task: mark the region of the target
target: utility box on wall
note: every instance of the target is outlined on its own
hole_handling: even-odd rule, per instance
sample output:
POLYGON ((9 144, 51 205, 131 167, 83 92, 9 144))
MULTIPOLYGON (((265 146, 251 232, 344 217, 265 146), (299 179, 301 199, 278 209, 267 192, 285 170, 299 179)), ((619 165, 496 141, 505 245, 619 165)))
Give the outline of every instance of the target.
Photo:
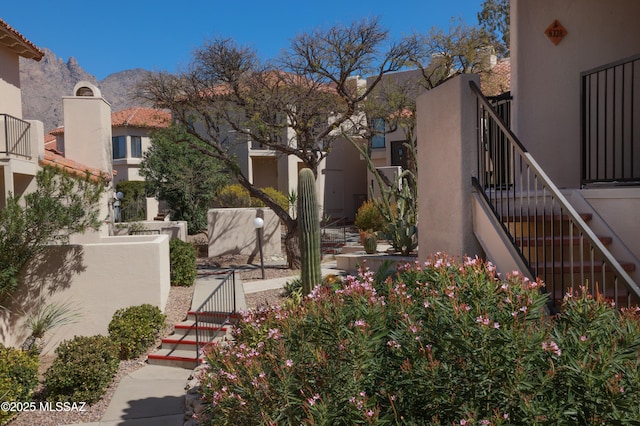
POLYGON ((237 254, 259 256, 259 248, 257 234, 254 224, 254 219, 259 216, 264 222, 264 227, 258 231, 261 232, 264 258, 282 257, 280 221, 276 214, 271 209, 265 208, 221 208, 208 210, 208 257, 237 254))

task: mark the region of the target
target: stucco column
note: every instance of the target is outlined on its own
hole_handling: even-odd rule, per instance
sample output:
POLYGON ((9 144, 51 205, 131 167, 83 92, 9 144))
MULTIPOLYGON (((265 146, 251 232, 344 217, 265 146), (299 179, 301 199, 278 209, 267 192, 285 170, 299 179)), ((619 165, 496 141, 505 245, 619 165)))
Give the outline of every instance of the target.
POLYGON ((423 93, 417 100, 417 131, 419 179, 418 183, 419 239, 419 260, 424 261, 433 253, 441 251, 454 256, 471 255, 482 255, 482 250, 473 233, 471 198, 472 190, 471 177, 477 173, 476 149, 476 108, 475 97, 469 86, 471 79, 479 85, 479 77, 475 75, 461 75, 432 90, 423 93))

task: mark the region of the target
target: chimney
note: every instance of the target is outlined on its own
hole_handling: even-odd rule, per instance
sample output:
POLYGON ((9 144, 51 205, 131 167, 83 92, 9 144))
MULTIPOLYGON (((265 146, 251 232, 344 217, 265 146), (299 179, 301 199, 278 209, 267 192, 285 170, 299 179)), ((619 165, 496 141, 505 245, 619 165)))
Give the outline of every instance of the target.
POLYGON ((112 170, 111 111, 111 106, 101 95, 100 90, 94 85, 86 81, 81 81, 74 87, 73 96, 63 97, 64 125, 64 135, 65 157, 90 167, 99 169, 110 175, 112 170))

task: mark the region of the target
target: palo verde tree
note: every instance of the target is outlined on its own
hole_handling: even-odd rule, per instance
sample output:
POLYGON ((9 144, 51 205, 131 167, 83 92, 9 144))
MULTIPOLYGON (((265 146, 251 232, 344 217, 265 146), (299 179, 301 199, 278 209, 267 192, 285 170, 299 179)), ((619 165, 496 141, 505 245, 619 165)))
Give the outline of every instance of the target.
POLYGON ((223 166, 219 160, 211 156, 204 156, 191 145, 203 144, 188 134, 179 123, 166 129, 157 130, 151 134, 151 146, 145 153, 140 166, 140 174, 145 177, 147 190, 159 199, 166 201, 171 211, 174 219, 187 221, 189 233, 193 234, 207 229, 207 212, 218 190, 228 182, 228 177, 223 171, 223 166), (188 140, 192 143, 180 143, 175 141, 188 140))
POLYGON ((102 183, 91 180, 89 176, 74 176, 56 167, 45 167, 36 174, 37 190, 24 196, 10 196, 5 207, 0 210, 0 297, 1 298, 15 291, 19 284, 19 277, 31 259, 42 252, 49 245, 67 243, 71 234, 84 232, 91 228, 96 229, 100 227, 102 218, 99 217, 99 201, 104 190, 102 183))
POLYGON ((286 228, 285 245, 289 267, 299 267, 299 250, 297 244, 297 220, 260 189, 253 185, 237 163, 234 153, 234 142, 249 140, 276 151, 280 155, 294 156, 317 177, 319 163, 330 153, 333 142, 342 135, 336 130, 353 115, 360 113, 360 107, 369 94, 384 75, 402 69, 416 50, 416 39, 408 38, 394 43, 376 18, 303 33, 293 39, 289 48, 280 58, 271 62, 261 61, 252 49, 239 46, 231 39, 213 39, 195 51, 192 63, 187 71, 175 74, 165 73, 152 73, 140 87, 140 97, 151 101, 158 107, 170 109, 175 120, 185 126, 188 133, 206 145, 194 145, 201 153, 220 160, 252 196, 261 200, 276 213, 286 228), (358 87, 356 76, 373 76, 371 85, 364 88, 358 87))

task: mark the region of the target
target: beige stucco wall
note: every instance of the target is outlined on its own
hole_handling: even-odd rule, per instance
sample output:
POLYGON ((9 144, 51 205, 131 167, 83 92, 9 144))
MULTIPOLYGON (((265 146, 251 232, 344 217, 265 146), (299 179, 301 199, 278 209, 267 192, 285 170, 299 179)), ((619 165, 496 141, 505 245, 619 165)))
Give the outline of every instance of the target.
POLYGON ((25 284, 12 300, 3 303, 10 311, 0 311, 0 340, 3 344, 13 346, 21 345, 28 333, 23 327, 25 317, 43 303, 70 301, 77 307, 82 316, 78 322, 53 330, 45 336, 46 344, 44 352, 51 352, 61 340, 69 339, 76 335, 108 334, 108 325, 115 311, 121 308, 148 303, 159 307, 164 311, 170 288, 169 251, 169 237, 165 235, 155 236, 107 237, 97 244, 53 247, 42 257, 32 262, 24 279, 25 284))
POLYGON ((602 219, 606 222, 615 234, 636 257, 640 257, 640 227, 638 221, 640 209, 640 188, 609 188, 607 189, 593 189, 581 190, 580 193, 602 219))
POLYGON ((17 118, 22 118, 22 106, 19 69, 19 56, 8 49, 0 46, 0 113, 5 113, 13 116, 17 118))
POLYGON ((468 84, 472 80, 479 84, 478 75, 463 75, 452 79, 442 85, 419 96, 417 102, 418 168, 420 172, 418 181, 419 241, 419 260, 424 261, 434 252, 442 251, 454 256, 483 254, 480 246, 473 233, 472 198, 471 177, 477 173, 475 138, 476 108, 475 97, 468 84))
POLYGON ((263 248, 263 254, 265 259, 282 256, 281 247, 281 239, 280 220, 270 208, 226 208, 224 209, 212 209, 208 211, 208 235, 209 241, 208 256, 212 257, 230 254, 239 254, 248 255, 259 261, 259 249, 256 231, 252 221, 257 217, 263 218, 264 226, 261 233, 263 248))
POLYGON ((113 168, 117 173, 114 177, 113 181, 115 186, 119 182, 124 180, 135 181, 141 181, 146 180, 140 174, 140 165, 142 161, 143 157, 132 157, 131 146, 131 136, 140 136, 141 140, 141 151, 143 154, 148 151, 151 145, 151 139, 148 135, 149 129, 130 127, 117 127, 112 129, 112 137, 121 136, 126 136, 126 141, 125 145, 126 149, 126 157, 119 159, 113 159, 113 168))
POLYGON ((580 182, 580 73, 639 53, 640 26, 637 22, 640 15, 640 2, 633 0, 536 0, 511 0, 511 39, 513 112, 515 133, 554 181, 561 187, 578 187, 580 182), (557 19, 569 33, 558 45, 554 45, 543 32, 557 19))
POLYGON ((332 149, 326 159, 324 167, 318 174, 324 178, 324 188, 318 188, 319 199, 323 210, 323 214, 336 218, 346 218, 353 220, 362 200, 366 199, 367 189, 367 167, 366 162, 348 140, 340 138, 333 142, 332 149))

